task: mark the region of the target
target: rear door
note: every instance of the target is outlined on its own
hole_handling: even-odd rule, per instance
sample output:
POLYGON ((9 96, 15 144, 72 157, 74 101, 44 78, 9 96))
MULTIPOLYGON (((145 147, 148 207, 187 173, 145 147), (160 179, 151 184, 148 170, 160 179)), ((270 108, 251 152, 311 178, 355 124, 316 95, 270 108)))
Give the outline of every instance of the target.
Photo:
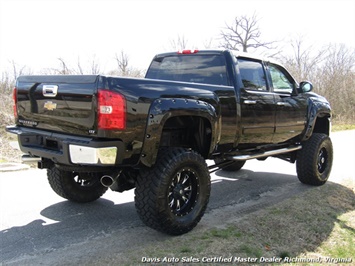
POLYGON ((242 86, 240 96, 241 94, 240 106, 241 104, 241 116, 242 134, 240 143, 251 144, 271 143, 273 138, 275 125, 275 103, 274 94, 270 90, 268 85, 266 73, 262 61, 245 58, 238 58, 238 68, 242 86))
POLYGON ((301 134, 305 126, 307 109, 307 99, 301 94, 299 95, 295 92, 297 84, 290 74, 283 67, 276 64, 268 63, 268 67, 267 67, 270 77, 272 89, 275 95, 276 109, 276 123, 275 134, 272 142, 279 143, 285 141, 301 134))

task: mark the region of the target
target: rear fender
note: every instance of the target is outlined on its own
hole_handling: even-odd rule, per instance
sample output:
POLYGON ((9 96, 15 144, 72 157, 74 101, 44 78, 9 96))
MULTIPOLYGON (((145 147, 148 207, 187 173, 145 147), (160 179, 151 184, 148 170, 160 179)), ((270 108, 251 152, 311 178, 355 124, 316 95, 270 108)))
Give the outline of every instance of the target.
POLYGON ((209 153, 212 153, 218 140, 217 134, 219 125, 217 112, 211 104, 200 100, 177 98, 164 98, 162 99, 158 99, 153 102, 150 108, 148 118, 144 142, 141 155, 141 162, 145 165, 149 167, 155 164, 159 148, 165 122, 170 118, 178 116, 193 116, 205 118, 211 123, 212 136, 209 149, 209 153))

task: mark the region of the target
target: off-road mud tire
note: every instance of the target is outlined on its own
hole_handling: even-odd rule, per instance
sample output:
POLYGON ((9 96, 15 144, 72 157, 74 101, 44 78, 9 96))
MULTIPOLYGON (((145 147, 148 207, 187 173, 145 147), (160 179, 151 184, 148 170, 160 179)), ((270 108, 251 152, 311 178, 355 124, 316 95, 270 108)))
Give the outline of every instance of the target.
POLYGON ((329 177, 331 171, 333 158, 333 150, 332 143, 328 135, 319 133, 314 133, 309 140, 305 141, 302 145, 302 149, 298 151, 297 156, 297 160, 296 164, 297 174, 299 179, 302 183, 310 185, 319 186, 325 184, 329 177))
POLYGON ((209 200, 211 184, 209 172, 205 160, 201 155, 194 151, 182 148, 169 148, 160 150, 155 166, 151 168, 146 168, 141 170, 138 176, 135 192, 135 205, 138 213, 142 221, 150 227, 159 231, 172 235, 180 235, 188 232, 196 226, 204 214, 209 200))
POLYGON ((100 182, 100 173, 77 173, 69 171, 65 171, 61 170, 54 166, 47 170, 47 175, 49 183, 54 192, 55 192, 60 196, 71 201, 82 203, 91 202, 96 200, 102 196, 107 190, 100 182))

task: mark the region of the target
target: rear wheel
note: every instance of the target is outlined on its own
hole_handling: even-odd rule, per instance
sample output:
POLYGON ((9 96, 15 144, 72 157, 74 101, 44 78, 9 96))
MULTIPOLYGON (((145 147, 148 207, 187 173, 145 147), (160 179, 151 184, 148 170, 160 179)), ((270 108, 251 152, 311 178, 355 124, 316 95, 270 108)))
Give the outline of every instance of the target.
POLYGON ((143 169, 137 179, 137 184, 135 192, 135 202, 137 211, 140 217, 145 224, 159 231, 173 235, 179 235, 188 232, 194 228, 203 216, 209 200, 210 192, 210 176, 207 166, 203 157, 196 152, 180 148, 171 148, 163 150, 159 153, 156 165, 150 169, 143 169))
POLYGON ((47 175, 49 183, 52 189, 60 196, 71 201, 78 202, 82 203, 89 202, 96 200, 102 196, 106 192, 107 188, 100 183, 100 179, 101 175, 98 173, 78 173, 70 171, 66 171, 58 169, 58 168, 54 166, 47 170, 47 175))
POLYGON ((297 161, 296 165, 297 169, 297 173, 299 180, 303 183, 316 186, 323 185, 328 179, 331 171, 333 158, 333 150, 332 143, 330 139, 327 134, 314 133, 309 140, 303 143, 302 148, 297 154, 297 161))

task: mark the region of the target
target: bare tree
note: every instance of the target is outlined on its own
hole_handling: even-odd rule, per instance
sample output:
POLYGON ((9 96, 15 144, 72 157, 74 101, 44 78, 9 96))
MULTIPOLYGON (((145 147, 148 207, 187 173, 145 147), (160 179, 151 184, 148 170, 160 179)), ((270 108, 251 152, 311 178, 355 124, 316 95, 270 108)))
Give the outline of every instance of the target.
POLYGON ((20 66, 17 64, 16 64, 14 60, 11 61, 13 72, 13 76, 14 80, 18 79, 16 78, 22 75, 26 72, 26 66, 20 66))
POLYGON ((91 74, 95 75, 100 73, 101 72, 100 65, 97 59, 96 60, 96 56, 94 55, 91 60, 90 74, 91 74))
POLYGON ((128 75, 128 68, 129 58, 127 54, 122 50, 120 54, 119 55, 115 54, 115 59, 117 63, 119 74, 119 75, 126 76, 128 75))
POLYGON ((57 73, 60 74, 65 75, 72 74, 72 73, 71 69, 70 71, 64 59, 60 57, 60 58, 57 59, 60 61, 60 67, 61 68, 57 69, 57 73))
POLYGON ((178 35, 176 39, 170 40, 170 43, 171 49, 179 51, 179 50, 183 50, 188 48, 188 41, 185 37, 184 35, 178 35))
POLYGON ((206 49, 212 49, 214 46, 213 41, 214 43, 214 38, 208 38, 210 39, 206 39, 203 43, 203 47, 206 49))
POLYGON ((270 49, 273 48, 271 45, 276 42, 265 42, 261 41, 261 33, 258 24, 258 19, 255 13, 250 17, 245 15, 235 18, 234 24, 228 25, 221 31, 221 37, 223 41, 221 47, 232 50, 240 51, 240 47, 243 52, 248 52, 248 48, 257 48, 262 47, 270 49))
POLYGON ((280 61, 291 71, 297 80, 310 80, 316 73, 317 69, 320 65, 325 59, 327 55, 328 47, 316 48, 312 45, 306 45, 303 36, 299 36, 289 42, 289 43, 292 48, 292 52, 291 55, 282 54, 278 56, 280 61))
POLYGON ((144 75, 143 71, 139 69, 135 68, 129 66, 129 56, 122 50, 120 54, 118 56, 117 52, 115 55, 115 59, 117 64, 117 70, 113 70, 108 72, 107 74, 111 75, 115 75, 133 77, 143 77, 144 75))
POLYGON ((96 55, 93 55, 92 57, 87 60, 89 66, 84 69, 82 66, 80 58, 78 57, 77 65, 77 69, 78 70, 74 71, 80 75, 89 74, 96 75, 101 73, 100 65, 96 57, 96 55))
POLYGON ((310 80, 314 86, 314 91, 326 97, 330 103, 332 107, 333 120, 337 123, 352 123, 355 119, 355 96, 354 92, 355 82, 355 49, 348 48, 343 44, 329 44, 323 47, 318 48, 313 45, 307 45, 302 36, 289 42, 293 50, 290 55, 279 57, 279 59, 290 71, 298 81, 305 80, 310 80))
POLYGON ((344 44, 333 44, 328 47, 327 55, 315 78, 316 89, 330 101, 333 109, 333 117, 337 122, 344 123, 353 123, 355 120, 355 95, 354 91, 355 85, 355 49, 346 47, 344 44))
POLYGON ((78 74, 83 75, 84 75, 84 73, 83 69, 81 65, 80 57, 78 57, 77 65, 78 71, 77 70, 78 74))

